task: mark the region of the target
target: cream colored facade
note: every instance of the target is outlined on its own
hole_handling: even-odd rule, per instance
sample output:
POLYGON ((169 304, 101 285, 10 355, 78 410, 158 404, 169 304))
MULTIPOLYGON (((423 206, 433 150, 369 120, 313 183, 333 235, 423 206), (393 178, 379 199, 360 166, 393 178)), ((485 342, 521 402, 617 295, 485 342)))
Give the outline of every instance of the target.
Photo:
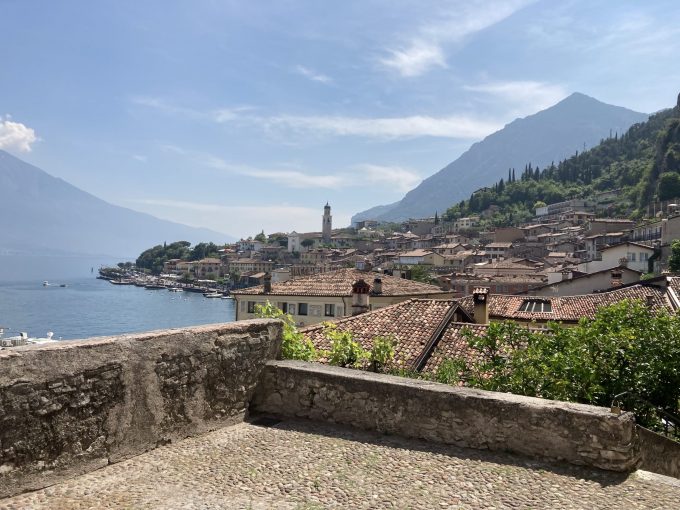
MULTIPOLYGON (((234 295, 236 302, 236 320, 243 320, 256 318, 255 305, 264 305, 268 301, 291 315, 299 326, 306 326, 352 315, 352 296, 293 296, 257 294, 255 295, 234 295), (299 313, 306 309, 306 313, 299 313), (300 308, 301 303, 304 307, 300 308)), ((452 299, 453 293, 440 293, 399 296, 384 296, 370 295, 369 300, 369 309, 374 310, 413 298, 426 299, 452 299)))

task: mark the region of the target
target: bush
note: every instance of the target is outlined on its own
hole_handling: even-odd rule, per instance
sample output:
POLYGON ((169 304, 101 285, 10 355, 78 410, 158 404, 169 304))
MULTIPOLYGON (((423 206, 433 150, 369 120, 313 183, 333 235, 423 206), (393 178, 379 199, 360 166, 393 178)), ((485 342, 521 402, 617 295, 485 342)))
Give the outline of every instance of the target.
POLYGON ((330 342, 330 350, 326 353, 329 364, 342 367, 357 368, 363 368, 365 363, 369 359, 369 354, 361 346, 358 342, 354 341, 350 332, 339 330, 335 324, 326 322, 324 325, 324 335, 330 342))
POLYGON ((376 372, 381 372, 392 365, 394 361, 395 352, 394 348, 397 342, 392 337, 376 336, 373 340, 373 344, 371 349, 368 354, 368 360, 370 364, 370 370, 376 372))
POLYGON ((316 350, 310 340, 305 338, 298 330, 291 315, 285 313, 268 301, 263 305, 255 305, 256 316, 262 318, 273 318, 283 320, 283 335, 281 353, 281 357, 284 359, 308 361, 315 361, 318 357, 316 350))

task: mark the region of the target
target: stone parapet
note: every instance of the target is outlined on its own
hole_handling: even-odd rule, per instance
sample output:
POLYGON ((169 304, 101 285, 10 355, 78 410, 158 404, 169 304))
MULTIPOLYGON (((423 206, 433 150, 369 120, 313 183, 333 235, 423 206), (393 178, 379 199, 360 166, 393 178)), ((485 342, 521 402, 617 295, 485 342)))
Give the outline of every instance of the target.
POLYGON ((359 428, 466 447, 513 452, 550 460, 562 460, 570 463, 623 472, 634 470, 639 462, 639 439, 632 413, 614 415, 604 408, 451 386, 437 383, 295 361, 270 361, 267 365, 251 406, 253 410, 272 415, 300 417, 349 425, 359 428))
POLYGON ((274 320, 254 320, 232 323, 152 332, 140 334, 62 342, 40 346, 28 346, 0 351, 0 498, 53 484, 59 481, 150 450, 160 445, 203 433, 242 420, 266 362, 278 356, 281 340, 281 322, 274 320))
POLYGON ((668 476, 680 478, 680 443, 664 436, 640 426, 638 428, 641 445, 641 463, 639 467, 641 469, 668 476))

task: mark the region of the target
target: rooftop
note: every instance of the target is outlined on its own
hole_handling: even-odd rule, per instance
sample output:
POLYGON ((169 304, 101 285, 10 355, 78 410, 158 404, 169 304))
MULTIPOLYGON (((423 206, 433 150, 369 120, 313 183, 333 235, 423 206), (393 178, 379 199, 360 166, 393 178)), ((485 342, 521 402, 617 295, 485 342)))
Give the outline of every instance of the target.
MULTIPOLYGON (((540 298, 551 302, 551 312, 525 312, 520 310, 524 301, 532 298, 524 296, 490 294, 488 302, 489 310, 489 316, 493 319, 542 320, 577 322, 584 317, 594 317, 598 308, 616 303, 626 299, 637 299, 646 302, 649 295, 651 301, 651 305, 654 310, 671 309, 671 304, 664 289, 656 286, 636 284, 610 291, 584 295, 543 298, 540 298)), ((472 295, 460 299, 460 305, 471 314, 473 310, 472 295)))
MULTIPOLYGON (((273 283, 271 292, 266 295, 297 296, 351 296, 352 285, 355 281, 362 279, 372 286, 374 278, 382 278, 382 296, 399 296, 445 294, 439 287, 432 285, 373 272, 362 271, 355 269, 342 269, 334 271, 295 278, 285 282, 273 283)), ((235 295, 264 295, 264 286, 258 286, 232 292, 235 295)))
POLYGON ((537 461, 523 456, 460 448, 308 421, 286 420, 267 424, 261 422, 243 423, 158 448, 133 458, 34 492, 27 493, 0 501, 2 508, 60 509, 105 508, 187 509, 247 509, 396 508, 568 508, 572 509, 675 508, 680 497, 680 485, 676 480, 642 471, 629 475, 537 461))

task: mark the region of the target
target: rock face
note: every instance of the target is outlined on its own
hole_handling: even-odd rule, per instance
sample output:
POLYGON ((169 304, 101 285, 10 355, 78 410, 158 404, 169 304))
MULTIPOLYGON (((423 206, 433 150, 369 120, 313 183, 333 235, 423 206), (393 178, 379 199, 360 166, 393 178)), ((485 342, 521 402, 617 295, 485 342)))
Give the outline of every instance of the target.
POLYGON ((648 115, 604 103, 580 93, 575 93, 553 106, 536 114, 511 122, 499 131, 474 144, 456 160, 425 180, 398 202, 384 206, 379 206, 357 214, 352 219, 352 223, 365 218, 386 221, 400 221, 406 219, 433 216, 437 210, 440 214, 453 205, 470 196, 473 191, 485 186, 491 186, 502 178, 507 178, 509 168, 516 168, 518 178, 527 163, 544 168, 585 148, 591 148, 614 132, 623 133, 633 124, 647 119, 648 115))
POLYGON ((256 393, 252 408, 256 411, 281 416, 292 416, 349 425, 364 429, 466 447, 513 452, 551 460, 562 460, 575 464, 622 472, 634 470, 639 462, 639 439, 632 413, 614 415, 604 408, 471 389, 303 362, 274 361, 267 364, 261 384, 256 393))
POLYGON ((279 321, 258 320, 234 323, 68 342, 0 351, 0 498, 51 484, 63 478, 83 473, 138 454, 161 445, 231 424, 243 418, 266 361, 276 357, 280 348, 281 326, 279 321))

